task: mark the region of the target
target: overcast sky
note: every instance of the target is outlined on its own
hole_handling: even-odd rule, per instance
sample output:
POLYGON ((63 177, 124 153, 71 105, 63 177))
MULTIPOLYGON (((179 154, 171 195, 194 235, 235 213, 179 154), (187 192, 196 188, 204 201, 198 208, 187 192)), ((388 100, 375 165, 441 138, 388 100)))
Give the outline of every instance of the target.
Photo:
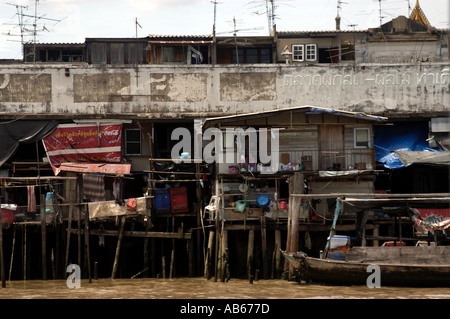
MULTIPOLYGON (((38 0, 37 12, 38 19, 37 28, 37 43, 83 43, 86 37, 136 37, 136 19, 140 26, 137 30, 138 38, 151 34, 186 35, 202 35, 211 34, 214 21, 214 4, 209 0, 135 0, 131 1, 117 0, 38 0)), ((338 0, 275 0, 275 11, 277 30, 286 31, 334 30, 338 0)), ((237 24, 238 35, 269 35, 265 0, 217 0, 216 11, 216 32, 221 35, 232 34, 234 16, 237 24)), ((16 5, 25 6, 22 11, 24 15, 35 16, 35 0, 0 0, 0 59, 21 59, 20 31, 16 5)), ((342 30, 362 29, 379 26, 380 20, 380 0, 342 0, 339 11, 342 30)), ((449 28, 449 0, 420 0, 420 5, 430 23, 437 28, 449 28)), ((384 23, 400 15, 409 16, 408 4, 413 9, 417 0, 381 0, 381 16, 384 23)), ((23 25, 32 32, 34 18, 24 16, 23 25)), ((24 39, 32 42, 31 32, 24 39)))

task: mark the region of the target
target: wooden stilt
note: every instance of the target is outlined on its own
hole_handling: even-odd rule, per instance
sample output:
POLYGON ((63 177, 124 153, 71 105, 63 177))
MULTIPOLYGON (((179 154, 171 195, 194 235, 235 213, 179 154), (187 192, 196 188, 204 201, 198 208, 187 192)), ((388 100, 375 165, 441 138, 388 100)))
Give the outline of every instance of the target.
POLYGON ((16 234, 16 226, 14 223, 13 237, 12 246, 10 262, 9 276, 8 279, 10 282, 11 278, 12 270, 14 255, 15 246, 16 234))
POLYGON ((151 264, 152 274, 155 278, 156 276, 156 240, 155 238, 151 238, 151 264))
POLYGON ((171 251, 171 257, 169 271, 169 278, 172 279, 173 277, 174 260, 175 258, 175 249, 173 246, 173 249, 171 251))
POLYGON ((69 207, 68 223, 67 228, 67 236, 66 245, 65 264, 65 269, 67 269, 67 267, 69 264, 69 257, 70 245, 71 231, 71 227, 73 215, 73 206, 72 202, 70 202, 69 207))
POLYGON ((42 264, 42 278, 43 280, 47 280, 47 270, 46 239, 46 222, 45 201, 45 195, 41 194, 40 199, 40 208, 41 230, 41 238, 42 246, 41 244, 42 264))
POLYGON ((23 234, 24 236, 23 247, 23 279, 24 281, 27 280, 28 276, 27 275, 27 225, 25 222, 24 226, 24 230, 23 234))
POLYGON ((205 264, 204 277, 205 277, 209 280, 211 277, 211 272, 212 274, 211 267, 212 254, 214 251, 214 247, 215 231, 213 230, 212 229, 209 233, 208 245, 207 252, 205 260, 205 264))
POLYGON ((166 277, 166 269, 165 260, 165 256, 162 256, 162 275, 165 280, 166 277))
POLYGON ((187 248, 189 269, 188 268, 189 273, 189 277, 194 277, 196 274, 194 264, 194 242, 193 238, 189 239, 188 239, 186 243, 187 248))
POLYGON ((89 238, 90 234, 89 229, 89 216, 87 208, 84 212, 85 220, 85 245, 86 257, 87 261, 88 275, 89 283, 93 282, 92 281, 91 271, 90 254, 90 245, 89 238))
MULTIPOLYGON (((301 196, 290 196, 290 203, 289 210, 290 208, 291 221, 290 228, 291 228, 289 241, 290 241, 289 247, 290 251, 294 252, 298 251, 299 243, 299 216, 301 204, 301 196)), ((294 177, 293 184, 293 188, 289 190, 291 194, 303 194, 304 183, 303 174, 296 172, 293 177, 294 177)), ((289 265, 289 278, 291 278, 291 274, 293 274, 294 270, 292 265, 289 265)))
POLYGON ((221 263, 222 257, 221 259, 222 253, 222 243, 221 245, 222 240, 222 236, 223 230, 221 231, 217 230, 216 241, 216 245, 215 264, 215 281, 216 283, 218 279, 221 278, 221 263))
POLYGON ((52 248, 51 251, 51 261, 52 275, 54 280, 57 279, 56 276, 55 259, 54 252, 54 248, 52 248))
POLYGON ((251 229, 248 234, 248 240, 247 259, 247 273, 249 281, 252 282, 253 278, 252 268, 253 268, 253 261, 254 241, 254 231, 255 230, 251 229))
POLYGON ((79 206, 77 207, 78 211, 78 219, 77 223, 78 233, 77 240, 78 258, 78 264, 81 268, 82 262, 82 256, 81 251, 82 247, 81 242, 81 207, 79 206))
POLYGON ((275 229, 275 278, 279 278, 279 277, 281 274, 281 268, 280 270, 281 263, 280 265, 281 259, 281 250, 280 252, 281 246, 281 233, 280 229, 275 229))
MULTIPOLYGON (((215 248, 215 260, 214 265, 215 269, 214 274, 214 280, 216 283, 219 275, 219 273, 218 275, 219 269, 219 264, 220 246, 221 234, 220 230, 216 227, 216 231, 215 248)), ((218 217, 216 213, 216 219, 219 218, 218 217)), ((217 223, 217 219, 216 221, 216 225, 217 223)))
POLYGON ((262 216, 260 220, 261 224, 261 242, 262 248, 263 268, 263 279, 268 279, 269 275, 269 265, 267 253, 267 242, 266 233, 265 216, 262 216))
POLYGON ((116 250, 115 256, 112 273, 112 279, 115 279, 117 274, 118 261, 120 252, 120 248, 123 235, 124 225, 125 227, 125 220, 126 222, 125 216, 122 216, 121 221, 120 228, 116 250))
POLYGON ((221 245, 221 272, 220 270, 221 276, 221 282, 224 282, 226 277, 226 267, 228 248, 228 232, 225 228, 222 232, 221 245))
MULTIPOLYGON (((144 239, 143 251, 144 259, 144 270, 145 268, 144 274, 144 278, 150 277, 149 276, 149 267, 150 269, 149 262, 149 238, 147 237, 145 238, 144 239)), ((146 223, 145 227, 146 226, 145 230, 148 231, 150 230, 151 223, 149 219, 148 219, 144 222, 146 223)))
MULTIPOLYGON (((3 240, 3 225, 1 215, 1 211, 0 214, 0 263, 1 271, 0 269, 1 275, 0 273, 1 281, 1 285, 4 289, 6 287, 5 274, 5 270, 4 272, 5 267, 4 262, 3 240)), ((1 201, 0 199, 0 203, 1 205, 1 201)))

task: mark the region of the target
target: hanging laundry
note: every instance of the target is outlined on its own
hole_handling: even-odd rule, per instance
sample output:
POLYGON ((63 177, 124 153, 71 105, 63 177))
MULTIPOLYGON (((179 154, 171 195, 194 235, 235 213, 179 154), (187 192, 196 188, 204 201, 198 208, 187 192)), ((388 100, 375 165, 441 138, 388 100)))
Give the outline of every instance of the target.
POLYGON ((83 174, 84 199, 92 201, 105 201, 106 197, 104 179, 104 175, 100 174, 83 174))
POLYGON ((114 178, 113 187, 113 193, 114 199, 118 205, 123 205, 124 203, 123 197, 122 194, 122 179, 117 177, 114 178))
POLYGON ((27 212, 36 212, 37 206, 36 206, 35 187, 34 185, 30 185, 28 186, 27 187, 28 201, 27 212))

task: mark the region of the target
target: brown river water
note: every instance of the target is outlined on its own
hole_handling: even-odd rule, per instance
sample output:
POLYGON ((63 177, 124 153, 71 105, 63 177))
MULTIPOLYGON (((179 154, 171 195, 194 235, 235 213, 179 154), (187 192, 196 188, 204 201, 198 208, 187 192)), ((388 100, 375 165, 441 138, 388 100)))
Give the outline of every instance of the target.
POLYGON ((79 288, 68 288, 66 280, 54 280, 6 281, 6 288, 0 288, 0 305, 5 309, 14 309, 13 314, 19 318, 44 315, 46 319, 50 317, 97 318, 125 318, 138 317, 163 319, 182 318, 288 318, 306 315, 320 314, 320 318, 360 314, 360 310, 374 317, 386 318, 395 315, 391 310, 396 309, 395 316, 401 314, 405 317, 414 318, 425 309, 446 313, 450 304, 450 288, 413 288, 391 287, 369 288, 365 286, 327 286, 307 284, 283 280, 259 280, 252 283, 243 279, 232 279, 226 282, 198 278, 150 279, 102 279, 89 281, 83 279, 79 288))
POLYGON ((299 283, 295 281, 277 280, 261 280, 255 281, 251 284, 248 280, 240 279, 232 279, 227 282, 209 280, 199 277, 190 278, 158 279, 154 278, 142 279, 104 279, 92 280, 91 284, 87 279, 82 279, 79 288, 69 288, 65 280, 52 280, 6 281, 6 288, 0 288, 0 299, 247 299, 381 299, 450 299, 450 288, 422 288, 390 287, 370 288, 366 286, 327 286, 299 283))

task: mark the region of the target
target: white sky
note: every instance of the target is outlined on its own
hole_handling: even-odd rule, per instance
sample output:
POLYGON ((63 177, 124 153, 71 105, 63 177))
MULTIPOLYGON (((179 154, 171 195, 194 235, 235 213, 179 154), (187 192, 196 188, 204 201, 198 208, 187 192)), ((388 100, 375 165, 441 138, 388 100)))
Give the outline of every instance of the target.
MULTIPOLYGON (((209 0, 38 0, 37 16, 41 17, 37 24, 37 43, 83 43, 86 37, 136 37, 136 17, 142 28, 138 28, 138 37, 143 37, 149 34, 188 35, 202 35, 211 34, 214 21, 214 4, 209 0), (49 31, 43 31, 44 24, 49 31), (58 22, 45 19, 62 20, 58 22)), ((276 5, 276 22, 278 31, 301 31, 334 30, 338 0, 274 0, 276 5)), ((234 28, 232 20, 235 16, 237 23, 238 35, 268 35, 268 21, 265 11, 265 0, 217 0, 216 13, 216 33, 231 34, 234 28)), ((19 35, 20 31, 16 5, 28 6, 22 13, 32 16, 35 14, 35 0, 0 0, 0 59, 22 59, 20 39, 19 35)), ((341 30, 351 30, 353 24, 357 30, 379 26, 380 0, 343 0, 340 8, 341 30)), ((450 0, 420 0, 420 5, 431 24, 438 28, 449 28, 450 0)), ((417 0, 381 0, 382 22, 384 23, 400 15, 409 16, 408 3, 413 9, 417 0)), ((32 30, 33 17, 24 17, 24 22, 27 28, 32 30)), ((30 32, 25 40, 31 41, 32 37, 30 32)))

